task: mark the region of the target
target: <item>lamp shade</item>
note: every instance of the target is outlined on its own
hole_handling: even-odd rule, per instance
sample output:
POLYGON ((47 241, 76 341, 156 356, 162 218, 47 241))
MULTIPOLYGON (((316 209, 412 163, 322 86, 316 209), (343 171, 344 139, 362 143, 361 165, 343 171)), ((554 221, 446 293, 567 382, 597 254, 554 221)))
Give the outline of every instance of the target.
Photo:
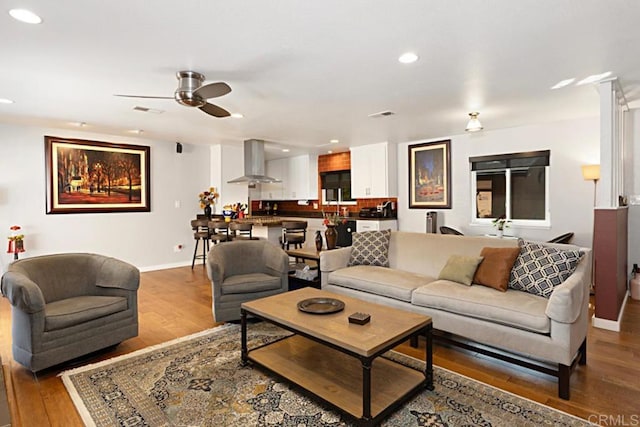
POLYGON ((478 118, 479 113, 477 112, 471 112, 473 113, 469 113, 470 118, 464 131, 473 132, 479 131, 483 129, 483 127, 481 123, 478 118))
POLYGON ((583 165, 582 168, 582 172, 584 180, 599 180, 600 178, 600 165, 583 165))

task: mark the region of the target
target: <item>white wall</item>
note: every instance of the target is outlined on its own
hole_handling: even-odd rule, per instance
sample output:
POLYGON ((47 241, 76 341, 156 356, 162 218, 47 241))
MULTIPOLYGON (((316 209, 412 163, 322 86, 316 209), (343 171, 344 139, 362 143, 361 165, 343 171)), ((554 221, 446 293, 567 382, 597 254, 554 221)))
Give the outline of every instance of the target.
POLYGON ((244 175, 244 148, 242 144, 236 146, 215 144, 211 148, 211 175, 212 185, 218 188, 220 195, 219 203, 216 205, 215 212, 220 214, 225 204, 231 205, 235 203, 247 203, 249 191, 247 183, 229 184, 228 181, 244 175))
POLYGON ((486 155, 543 150, 550 149, 550 204, 551 228, 509 228, 510 233, 531 240, 543 241, 567 232, 575 232, 573 243, 582 246, 591 247, 591 239, 593 222, 593 181, 583 181, 580 165, 599 163, 599 117, 496 130, 488 130, 427 140, 398 143, 398 180, 399 204, 398 208, 399 230, 425 232, 425 215, 430 209, 408 209, 408 146, 416 143, 451 139, 452 184, 452 209, 433 210, 438 212, 438 225, 446 225, 459 229, 466 234, 475 235, 494 232, 491 227, 471 225, 471 206, 469 157, 486 155))
MULTIPOLYGON (((183 143, 183 154, 176 154, 175 143, 152 141, 123 136, 93 134, 84 132, 0 124, 0 243, 6 245, 5 237, 10 235, 10 225, 19 224, 24 231, 26 252, 20 257, 30 257, 44 254, 64 252, 94 252, 116 257, 129 262, 144 270, 190 264, 194 246, 193 234, 189 222, 200 211, 197 194, 210 185, 209 147, 183 143), (151 212, 92 214, 66 214, 46 215, 44 141, 44 135, 112 142, 132 143, 151 147, 150 164, 151 212), (175 253, 173 247, 179 243, 185 246, 182 252, 175 253), (181 207, 176 208, 176 200, 181 207)), ((0 271, 4 270, 13 257, 4 248, 0 246, 0 271)))
POLYGON ((634 264, 640 264, 640 203, 640 191, 640 156, 640 136, 636 130, 640 130, 640 109, 635 109, 628 112, 627 130, 627 134, 631 143, 630 148, 627 152, 632 160, 631 162, 625 162, 625 178, 629 183, 628 187, 630 194, 628 195, 631 202, 629 209, 628 242, 628 265, 630 270, 634 264))

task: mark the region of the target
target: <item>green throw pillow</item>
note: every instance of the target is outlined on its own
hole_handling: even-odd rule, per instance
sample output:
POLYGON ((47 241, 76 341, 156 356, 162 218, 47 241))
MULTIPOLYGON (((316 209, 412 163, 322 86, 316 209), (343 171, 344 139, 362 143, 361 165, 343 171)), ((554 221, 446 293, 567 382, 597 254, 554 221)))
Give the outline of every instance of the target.
POLYGON ((438 279, 444 279, 467 285, 471 285, 475 273, 478 266, 483 260, 483 256, 473 256, 451 255, 446 264, 440 272, 438 279))

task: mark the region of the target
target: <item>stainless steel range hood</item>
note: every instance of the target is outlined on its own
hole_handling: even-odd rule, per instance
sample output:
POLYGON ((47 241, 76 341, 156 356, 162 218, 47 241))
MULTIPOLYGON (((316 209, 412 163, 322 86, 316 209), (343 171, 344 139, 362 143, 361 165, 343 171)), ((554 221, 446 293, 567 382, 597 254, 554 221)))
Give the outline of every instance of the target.
POLYGON ((277 183, 282 181, 265 175, 264 140, 250 139, 244 141, 244 175, 227 182, 230 183, 245 183, 249 184, 262 183, 277 183))

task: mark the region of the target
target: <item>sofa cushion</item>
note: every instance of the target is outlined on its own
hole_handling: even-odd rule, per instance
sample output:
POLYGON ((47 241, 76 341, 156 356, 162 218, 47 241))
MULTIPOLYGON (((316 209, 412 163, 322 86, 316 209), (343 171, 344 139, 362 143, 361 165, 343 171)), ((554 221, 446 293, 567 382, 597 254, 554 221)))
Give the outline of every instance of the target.
POLYGON ((540 333, 550 333, 550 320, 545 313, 548 300, 542 297, 519 291, 509 289, 505 292, 499 292, 488 287, 480 286, 467 286, 449 281, 439 280, 414 290, 412 298, 412 304, 431 308, 498 323, 540 333))
POLYGON ((440 272, 438 279, 448 280, 467 285, 471 285, 475 273, 478 266, 483 260, 483 256, 473 256, 451 255, 443 268, 440 272))
POLYGON ((369 231, 352 233, 352 248, 349 261, 347 266, 366 265, 389 267, 388 249, 389 249, 390 230, 383 230, 379 231, 369 231))
POLYGON ((127 298, 116 296, 78 296, 64 299, 49 303, 45 305, 45 331, 51 331, 66 328, 75 325, 83 323, 118 312, 123 311, 127 309, 127 298))
POLYGON ((509 287, 516 290, 520 290, 547 298, 551 296, 555 286, 561 285, 573 272, 584 254, 578 250, 570 250, 566 251, 536 243, 528 242, 520 240, 521 251, 511 272, 509 287))
POLYGON ((252 293, 280 289, 282 285, 280 277, 271 276, 264 273, 251 273, 247 274, 239 274, 225 278, 221 287, 221 295, 252 293))
POLYGON ((505 292, 508 287, 511 271, 514 264, 520 253, 520 247, 505 248, 485 247, 481 250, 480 254, 484 259, 475 272, 473 283, 490 287, 505 292))
POLYGON ((418 274, 401 271, 378 266, 352 266, 331 272, 328 277, 328 283, 387 297, 403 301, 410 302, 413 290, 434 280, 434 278, 418 274))

